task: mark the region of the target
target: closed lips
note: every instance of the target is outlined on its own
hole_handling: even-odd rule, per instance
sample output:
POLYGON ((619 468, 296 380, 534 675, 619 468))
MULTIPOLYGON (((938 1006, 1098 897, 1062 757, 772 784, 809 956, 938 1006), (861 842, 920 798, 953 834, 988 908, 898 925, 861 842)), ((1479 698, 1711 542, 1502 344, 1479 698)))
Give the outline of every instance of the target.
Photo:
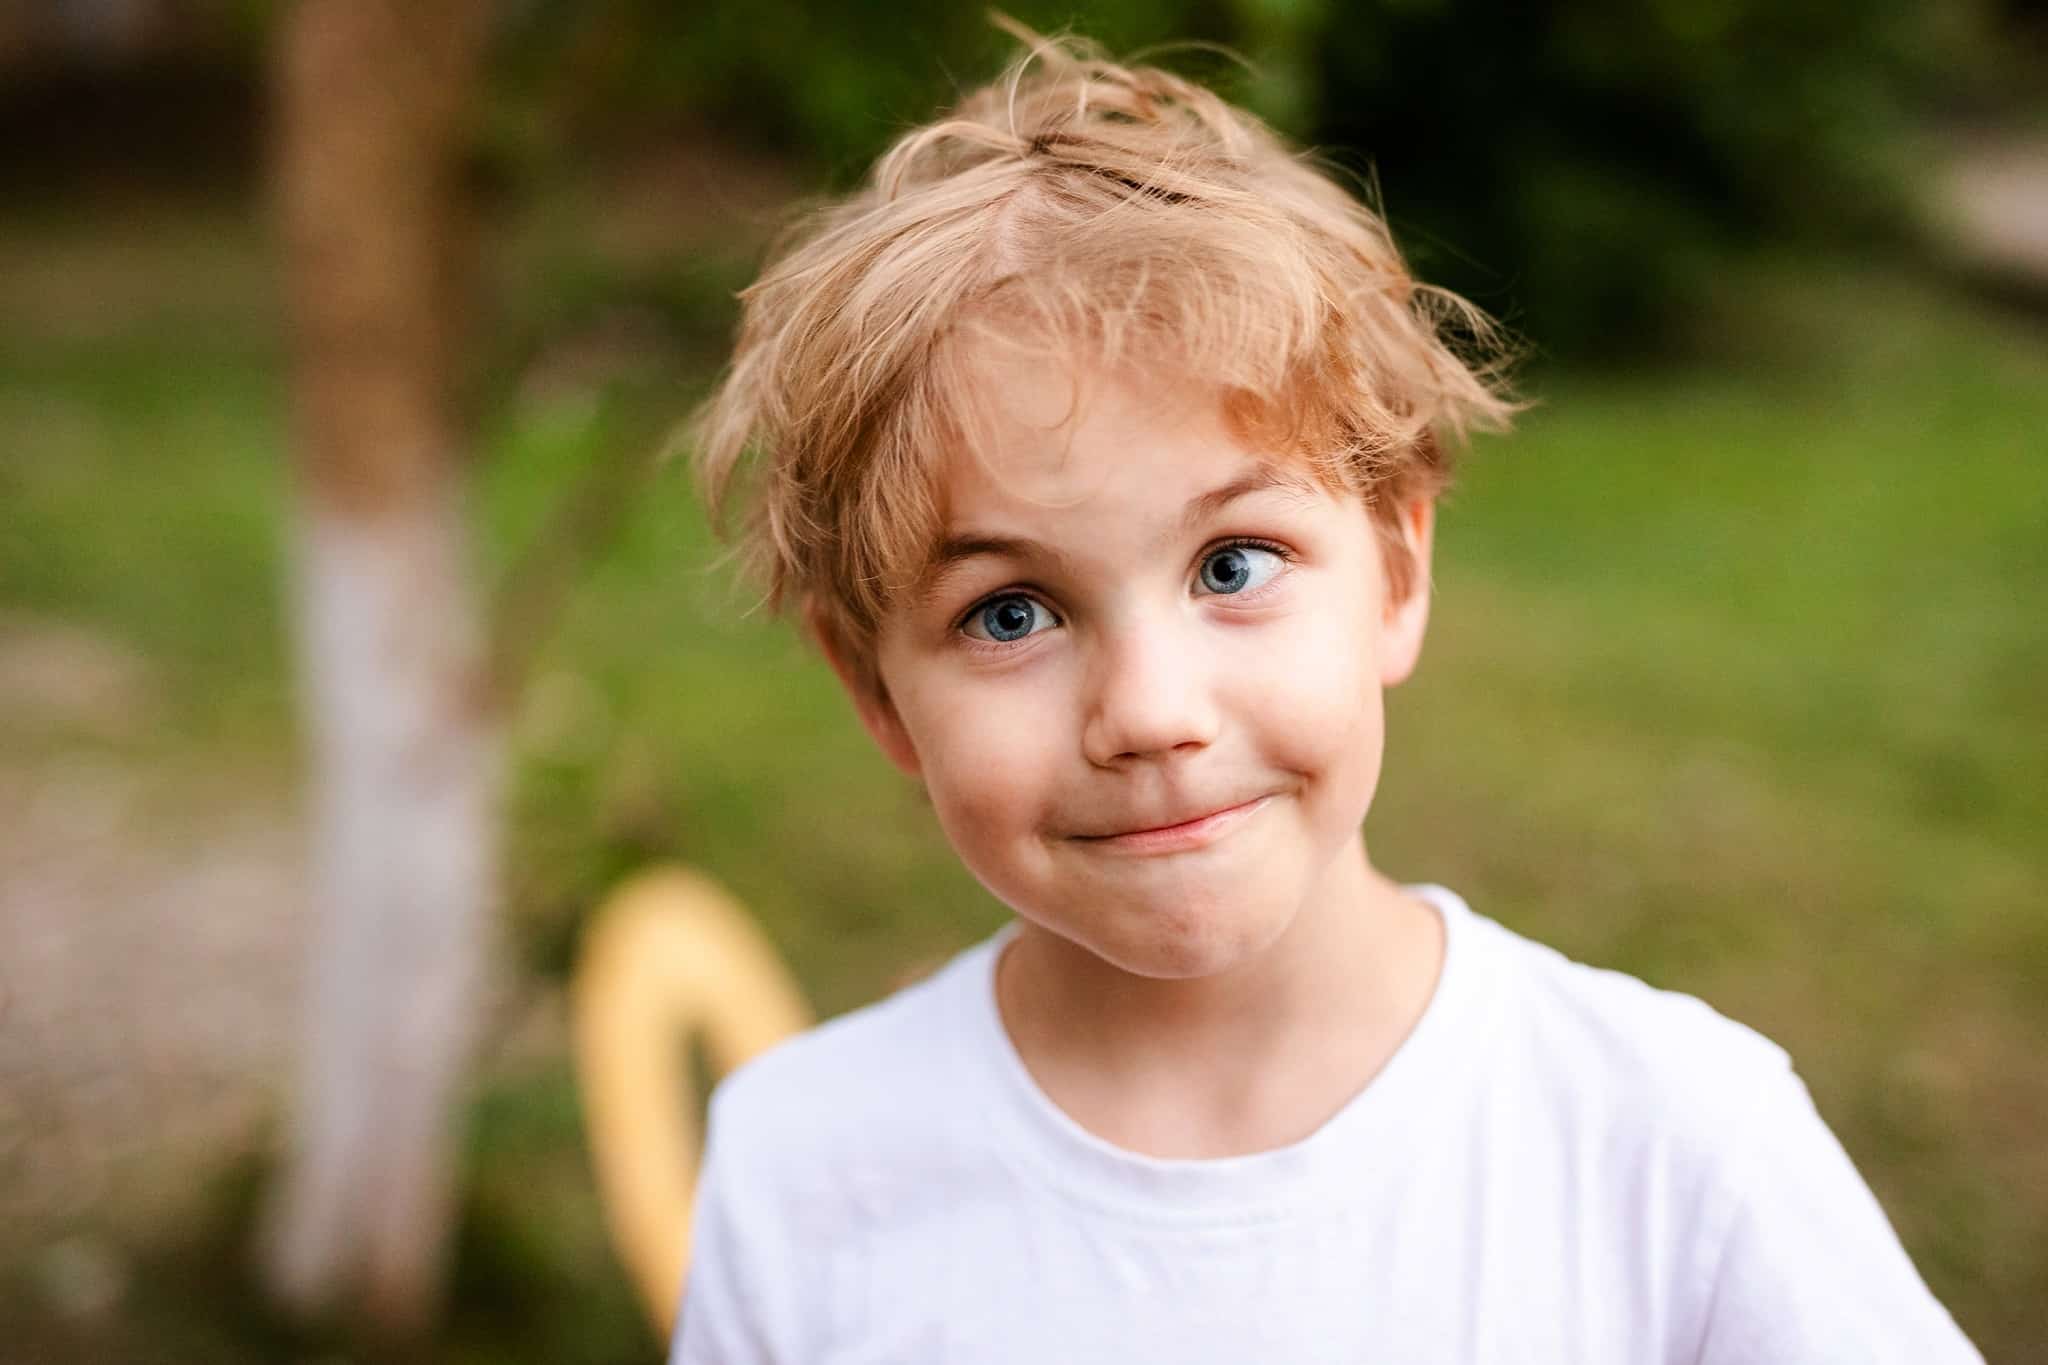
POLYGON ((1250 805, 1265 798, 1259 796, 1225 804, 1204 806, 1188 814, 1173 817, 1154 823, 1136 822, 1103 834, 1081 834, 1074 837, 1085 840, 1101 840, 1162 831, 1196 823, 1205 819, 1250 805))

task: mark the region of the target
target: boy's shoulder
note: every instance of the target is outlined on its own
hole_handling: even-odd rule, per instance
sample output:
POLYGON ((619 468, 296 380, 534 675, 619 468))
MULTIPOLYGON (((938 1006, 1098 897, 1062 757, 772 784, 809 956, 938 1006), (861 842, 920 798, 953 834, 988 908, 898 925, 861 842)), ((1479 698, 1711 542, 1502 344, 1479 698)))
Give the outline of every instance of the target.
POLYGON ((728 1157, 797 1172, 825 1159, 842 1162, 855 1156, 854 1144, 870 1149, 899 1139, 921 1145, 937 1134, 966 1079, 961 1037, 969 1028, 973 975, 996 944, 991 940, 964 950, 934 972, 880 1000, 835 1017, 780 1042, 733 1071, 712 1092, 710 1127, 715 1139, 735 1149, 728 1157))
POLYGON ((1506 1069, 1526 1077, 1534 1097, 1548 1106, 1608 1117, 1619 1129, 1633 1129, 1650 1138, 1683 1137, 1689 1146, 1742 1147, 1755 1140, 1766 1107, 1800 1085, 1784 1048, 1691 994, 1658 987, 1626 972, 1590 965, 1487 919, 1474 916, 1475 935, 1490 939, 1499 964, 1500 1047, 1506 1069))
POLYGON ((1529 1009, 1548 1026, 1581 1034, 1587 1043, 1611 1052, 1617 1061, 1657 1062, 1685 1056, 1704 1061, 1724 1057, 1734 1061, 1782 1065, 1786 1056, 1782 1048, 1757 1031, 1725 1015, 1695 995, 1658 986, 1630 973, 1577 960, 1556 948, 1490 921, 1481 921, 1502 944, 1529 1009))

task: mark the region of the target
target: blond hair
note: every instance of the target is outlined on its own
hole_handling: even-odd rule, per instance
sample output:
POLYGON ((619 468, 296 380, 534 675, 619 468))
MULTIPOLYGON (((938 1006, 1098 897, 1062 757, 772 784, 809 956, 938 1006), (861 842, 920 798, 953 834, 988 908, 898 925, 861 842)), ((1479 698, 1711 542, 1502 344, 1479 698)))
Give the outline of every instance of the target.
POLYGON ((1000 79, 894 143, 856 194, 809 214, 745 292, 738 342, 728 373, 688 426, 708 507, 723 530, 736 503, 746 510, 735 548, 763 581, 771 607, 799 603, 865 667, 889 604, 920 577, 941 534, 941 458, 974 430, 969 367, 958 340, 973 317, 1103 369, 1139 360, 1165 380, 1208 386, 1247 445, 1305 461, 1326 484, 1367 497, 1381 531, 1392 593, 1405 594, 1414 572, 1397 529, 1398 506, 1446 486, 1453 443, 1475 428, 1502 428, 1515 407, 1502 388, 1503 353, 1489 319, 1457 296, 1418 283, 1407 270, 1381 217, 1257 121, 1200 86, 1159 68, 1118 66, 1079 39, 1044 39, 999 19, 1029 45, 1000 79))

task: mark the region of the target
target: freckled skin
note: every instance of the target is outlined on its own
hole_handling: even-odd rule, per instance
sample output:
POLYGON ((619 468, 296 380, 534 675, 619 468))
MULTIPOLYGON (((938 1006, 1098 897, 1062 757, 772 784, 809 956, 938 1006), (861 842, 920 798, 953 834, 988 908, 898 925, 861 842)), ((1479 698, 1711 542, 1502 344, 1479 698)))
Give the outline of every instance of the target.
MULTIPOLYGON (((1255 961, 1329 950, 1336 940, 1319 927, 1387 886, 1366 863, 1360 827, 1377 786, 1383 742, 1382 691, 1412 669, 1426 618, 1426 590, 1389 603, 1379 540, 1365 506, 1241 445, 1224 423, 1220 403, 1156 402, 1156 391, 1118 377, 1092 381, 1077 407, 1063 371, 997 356, 985 364, 987 433, 979 454, 957 452, 944 472, 948 534, 1033 540, 1045 549, 963 560, 926 603, 903 608, 883 624, 876 657, 886 696, 861 690, 838 659, 867 727, 895 763, 923 781, 946 834, 972 874, 1034 929, 1133 977, 1166 981, 1214 977, 1255 961), (1203 847, 1135 854, 1097 836, 1168 824, 1262 797, 1263 803, 1203 847), (1243 551, 1250 582, 1241 592, 1215 592, 1201 578, 1204 561, 1240 536, 1275 547, 1243 551), (1288 472, 1290 483, 1248 491, 1190 526, 1181 521, 1191 500, 1270 466, 1288 472), (990 617, 987 606, 1020 595, 1038 606, 990 617), (1009 635, 1026 619, 1032 629, 1014 642, 992 638, 991 623, 1009 635)), ((1407 509, 1412 541, 1426 554, 1431 509, 1407 509)))

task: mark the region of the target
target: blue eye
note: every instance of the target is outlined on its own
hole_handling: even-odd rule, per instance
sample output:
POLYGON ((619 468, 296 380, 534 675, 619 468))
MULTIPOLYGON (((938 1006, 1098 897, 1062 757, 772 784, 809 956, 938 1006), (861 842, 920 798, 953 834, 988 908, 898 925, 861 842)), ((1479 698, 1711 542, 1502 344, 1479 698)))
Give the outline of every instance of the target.
POLYGON ((1049 610, 1032 598, 1016 595, 1009 595, 991 599, 973 610, 961 627, 970 637, 1000 643, 1012 643, 1033 634, 1042 625, 1053 624, 1053 617, 1049 610))
POLYGON ((1262 586, 1276 574, 1285 562, 1283 556, 1275 550, 1252 544, 1225 545, 1207 554, 1201 564, 1199 576, 1204 589, 1216 594, 1237 594, 1262 586))

